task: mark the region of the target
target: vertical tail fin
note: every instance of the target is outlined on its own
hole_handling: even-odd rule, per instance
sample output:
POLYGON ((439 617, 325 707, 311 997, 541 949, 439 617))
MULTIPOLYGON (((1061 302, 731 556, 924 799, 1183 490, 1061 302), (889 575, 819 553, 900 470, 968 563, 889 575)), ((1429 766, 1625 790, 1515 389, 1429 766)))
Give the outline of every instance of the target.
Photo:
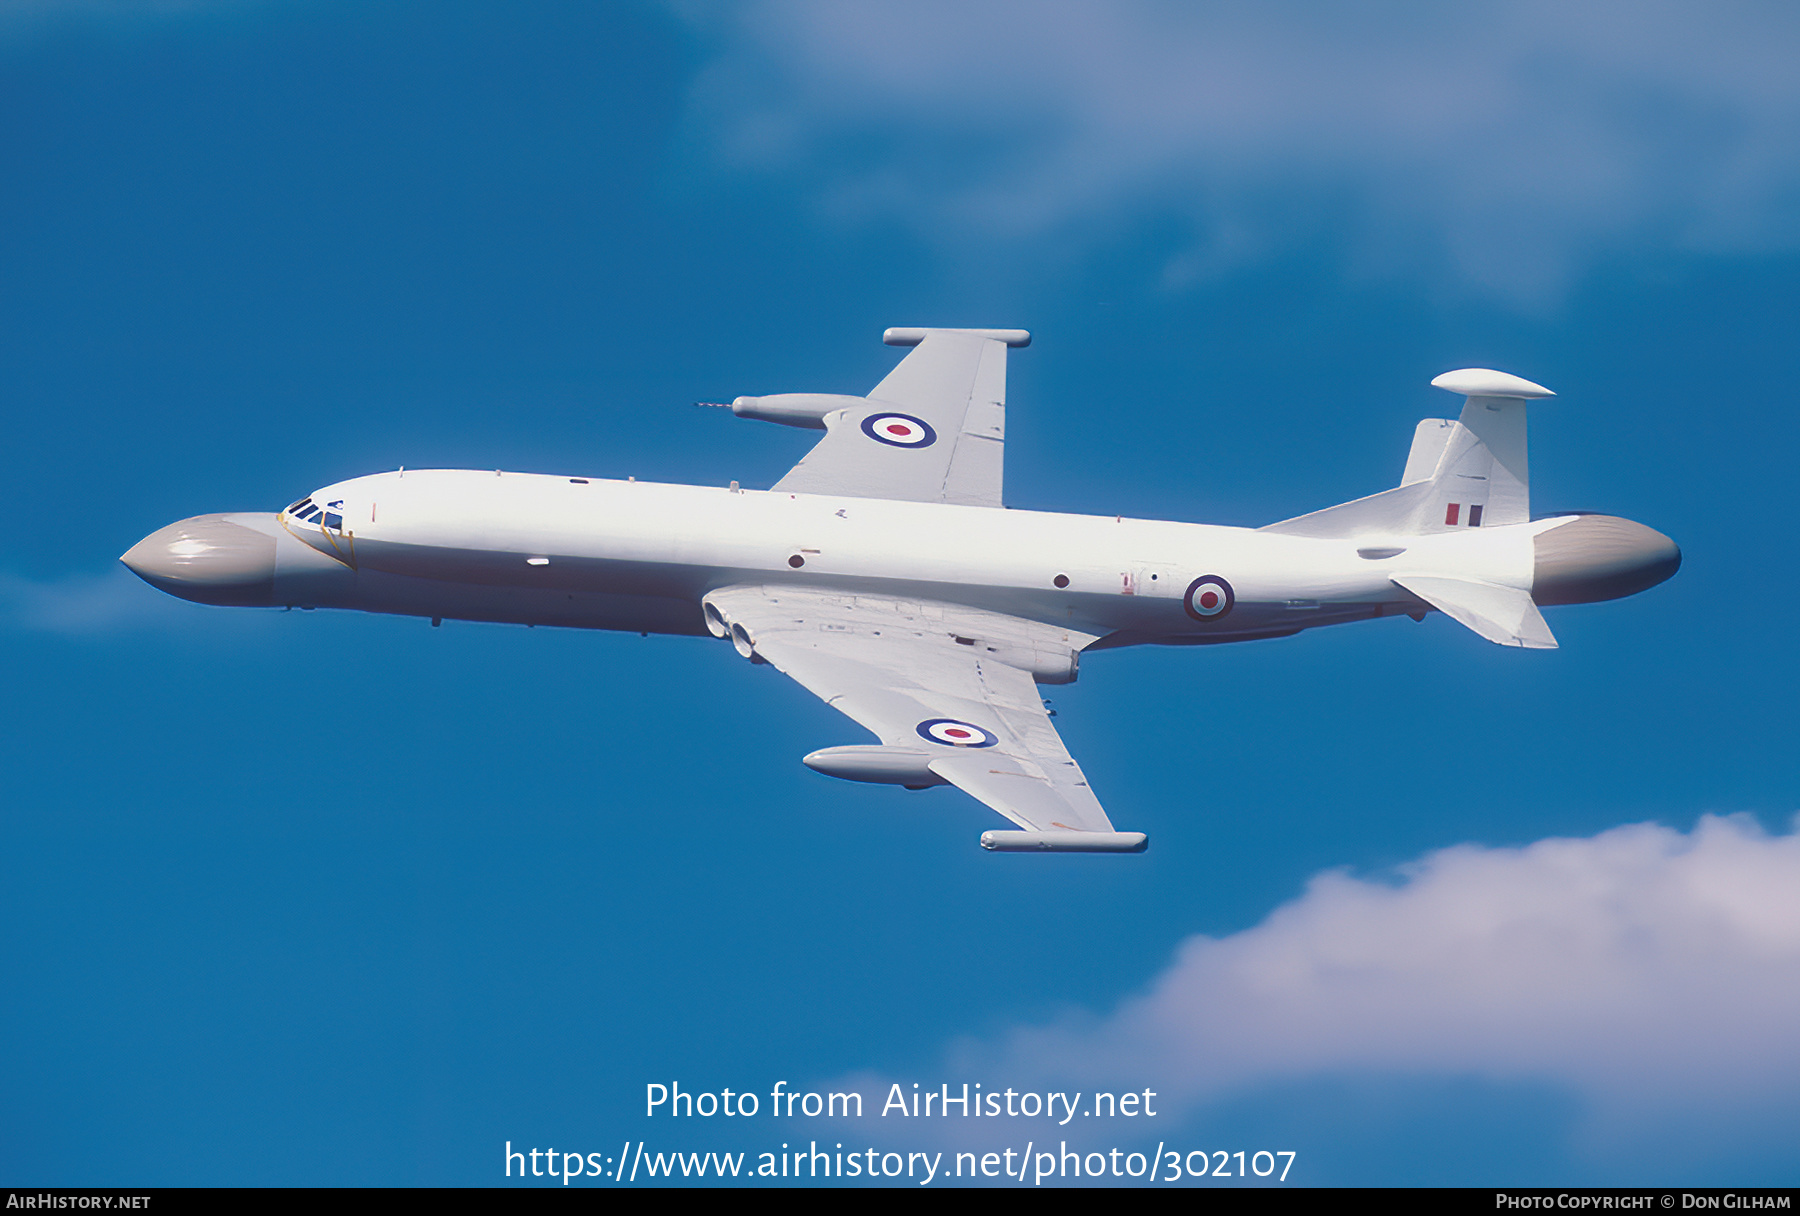
POLYGON ((1529 522, 1530 516, 1526 414, 1528 400, 1554 396, 1552 392, 1522 378, 1484 369, 1466 369, 1443 374, 1432 381, 1432 386, 1465 396, 1465 404, 1455 428, 1459 439, 1464 433, 1475 441, 1452 458, 1459 445, 1453 437, 1435 474, 1436 481, 1468 482, 1465 486, 1449 485, 1446 489, 1467 491, 1469 509, 1485 508, 1484 522, 1494 525, 1529 522), (1475 484, 1485 478, 1485 487, 1475 484))
POLYGON ((1268 531, 1327 538, 1351 538, 1362 535, 1411 535, 1530 521, 1526 420, 1527 401, 1555 395, 1549 390, 1513 375, 1485 369, 1465 369, 1438 376, 1431 384, 1466 397, 1459 420, 1427 419, 1418 423, 1400 487, 1264 527, 1268 531))

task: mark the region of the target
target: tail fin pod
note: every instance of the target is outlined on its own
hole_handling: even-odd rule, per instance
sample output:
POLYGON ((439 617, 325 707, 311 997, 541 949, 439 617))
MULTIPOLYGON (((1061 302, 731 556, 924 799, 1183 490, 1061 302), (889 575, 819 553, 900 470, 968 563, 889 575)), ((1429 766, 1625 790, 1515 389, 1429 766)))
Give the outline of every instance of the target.
POLYGON ((1266 531, 1327 538, 1351 538, 1363 535, 1416 535, 1465 527, 1528 522, 1530 517, 1526 430, 1527 400, 1553 396, 1551 391, 1518 377, 1486 369, 1462 369, 1434 378, 1433 386, 1466 396, 1459 420, 1427 419, 1418 424, 1400 487, 1264 527, 1266 531))
MULTIPOLYGON (((1457 457, 1455 466, 1439 465, 1439 480, 1448 471, 1454 479, 1473 482, 1485 475, 1486 486, 1449 487, 1469 490, 1469 504, 1485 506, 1485 522, 1495 525, 1530 522, 1526 412, 1528 400, 1555 396, 1551 391, 1519 377, 1485 369, 1463 369, 1436 377, 1431 385, 1466 396, 1458 427, 1473 437, 1486 454, 1475 458, 1472 449, 1457 457)), ((1457 444, 1453 439, 1444 456, 1449 457, 1457 444)))

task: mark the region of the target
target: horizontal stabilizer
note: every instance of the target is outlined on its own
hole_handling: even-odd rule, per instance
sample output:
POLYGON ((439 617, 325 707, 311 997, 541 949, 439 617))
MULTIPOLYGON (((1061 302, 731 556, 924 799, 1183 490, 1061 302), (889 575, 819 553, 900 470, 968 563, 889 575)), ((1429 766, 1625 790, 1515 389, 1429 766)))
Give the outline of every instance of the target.
POLYGON ((1558 644, 1529 593, 1520 589, 1469 580, 1431 576, 1400 575, 1393 577, 1391 581, 1495 644, 1537 649, 1557 648, 1558 644))
POLYGON ((990 830, 982 834, 980 841, 982 847, 990 851, 1013 852, 1039 852, 1043 851, 1129 853, 1143 852, 1147 847, 1147 835, 1139 832, 1030 831, 990 830))

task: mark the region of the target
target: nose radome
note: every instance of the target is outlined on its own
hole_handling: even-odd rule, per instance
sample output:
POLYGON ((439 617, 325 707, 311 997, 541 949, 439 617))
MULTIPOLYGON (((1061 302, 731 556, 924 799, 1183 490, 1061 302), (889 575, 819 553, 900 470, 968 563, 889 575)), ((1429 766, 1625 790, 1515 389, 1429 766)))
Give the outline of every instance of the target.
POLYGON ((231 522, 220 515, 201 515, 169 525, 142 539, 120 558, 123 563, 152 586, 181 598, 208 604, 231 606, 271 606, 273 599, 276 551, 275 538, 231 522))

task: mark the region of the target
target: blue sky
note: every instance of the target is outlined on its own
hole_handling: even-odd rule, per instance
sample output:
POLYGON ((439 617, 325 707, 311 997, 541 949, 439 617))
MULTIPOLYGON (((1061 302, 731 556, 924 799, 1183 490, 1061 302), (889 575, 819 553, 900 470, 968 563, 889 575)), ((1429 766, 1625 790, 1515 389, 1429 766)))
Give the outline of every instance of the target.
POLYGON ((854 5, 164 3, 33 0, 0 16, 0 461, 20 510, 0 557, 4 810, 0 815, 0 1174, 8 1184, 495 1184, 505 1143, 612 1153, 621 1142, 757 1153, 794 1137, 901 1148, 1020 1145, 1063 1128, 646 1120, 643 1086, 884 1090, 890 1081, 1162 1093, 1156 1127, 1082 1131, 1083 1145, 1292 1150, 1303 1183, 1792 1183, 1800 1056, 1800 844, 1796 844, 1790 375, 1800 300, 1797 20, 1783 7, 1332 6, 854 5), (189 606, 136 582, 115 556, 165 522, 213 510, 275 509, 322 483, 406 464, 768 485, 804 451, 806 437, 690 406, 746 392, 866 392, 893 363, 884 326, 1027 326, 1037 340, 1010 360, 1009 505, 1256 526, 1393 484, 1415 421, 1456 407, 1426 382, 1454 366, 1499 366, 1559 392, 1532 417, 1536 505, 1638 518, 1683 545, 1682 573, 1634 600, 1550 611, 1559 652, 1505 653, 1443 619, 1383 621, 1240 647, 1105 652, 1053 696, 1061 729, 1117 822, 1153 835, 1143 858, 990 857, 974 846, 992 815, 949 790, 912 795, 818 778, 798 756, 863 734, 781 677, 703 641, 189 606))

